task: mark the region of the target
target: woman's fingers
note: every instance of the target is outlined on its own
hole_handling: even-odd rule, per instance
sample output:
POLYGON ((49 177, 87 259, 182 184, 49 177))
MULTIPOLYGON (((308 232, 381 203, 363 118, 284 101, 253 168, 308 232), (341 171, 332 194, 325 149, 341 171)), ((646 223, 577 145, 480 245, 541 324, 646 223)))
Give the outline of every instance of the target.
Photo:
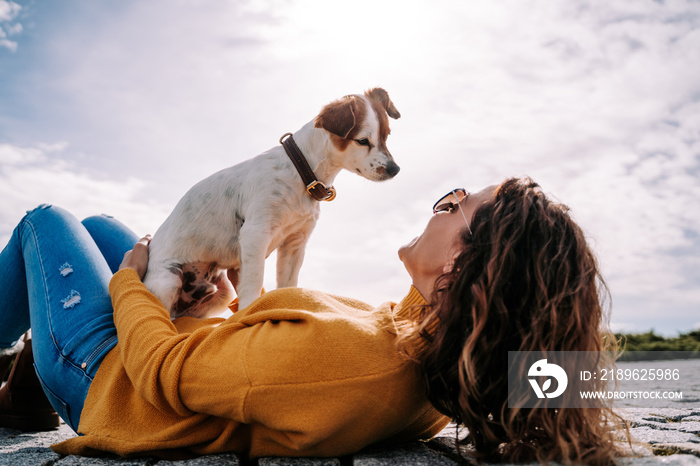
POLYGON ((148 246, 151 239, 151 235, 146 235, 139 240, 134 246, 132 250, 126 252, 119 269, 130 268, 134 269, 138 274, 141 279, 145 276, 148 264, 148 246))

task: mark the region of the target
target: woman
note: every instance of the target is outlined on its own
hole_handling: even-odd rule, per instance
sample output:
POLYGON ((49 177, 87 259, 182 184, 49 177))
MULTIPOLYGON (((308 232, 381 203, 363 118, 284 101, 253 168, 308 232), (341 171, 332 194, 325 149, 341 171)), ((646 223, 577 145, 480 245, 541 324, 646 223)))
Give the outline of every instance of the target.
MULTIPOLYGON (((417 326, 402 337, 410 353, 418 340, 429 338, 426 349, 412 358, 419 363, 429 398, 437 409, 467 427, 477 455, 492 460, 505 460, 514 462, 572 460, 589 464, 607 464, 622 453, 615 441, 621 433, 631 446, 628 424, 603 403, 584 408, 554 409, 520 409, 508 407, 508 351, 533 352, 588 352, 617 351, 617 343, 611 333, 603 328, 602 294, 606 289, 593 254, 586 242, 583 232, 570 217, 566 206, 550 201, 531 179, 513 179, 470 196, 462 190, 455 190, 451 199, 438 201, 433 211, 452 211, 452 216, 435 216, 422 236, 401 255, 417 287, 431 297, 431 306, 427 307, 417 326), (441 250, 448 250, 451 258, 436 280, 442 257, 441 250), (417 264, 431 264, 419 273, 417 264)), ((595 363, 603 365, 611 362, 603 360, 595 363)))
MULTIPOLYGON (((10 291, 0 305, 0 346, 9 347, 31 326, 37 372, 52 406, 80 436, 53 447, 62 454, 152 455, 169 458, 232 450, 248 456, 336 456, 351 453, 371 444, 429 438, 444 428, 451 416, 469 427, 478 454, 511 458, 569 459, 606 463, 617 454, 611 435, 601 424, 610 413, 604 408, 577 413, 559 410, 508 411, 502 378, 484 380, 478 373, 504 371, 502 353, 513 349, 602 350, 604 342, 598 334, 602 313, 597 293, 598 270, 581 232, 561 206, 550 202, 529 179, 514 179, 472 195, 455 189, 437 203, 423 234, 398 251, 414 283, 402 302, 374 308, 355 300, 302 289, 283 289, 269 292, 227 320, 182 318, 171 322, 166 311, 141 283, 148 259, 148 238, 141 239, 117 266, 117 257, 129 249, 136 237, 112 218, 90 218, 84 226, 60 209, 44 206, 26 215, 0 257, 0 288, 10 291)), ((27 412, 27 407, 11 405, 15 418, 27 412)))

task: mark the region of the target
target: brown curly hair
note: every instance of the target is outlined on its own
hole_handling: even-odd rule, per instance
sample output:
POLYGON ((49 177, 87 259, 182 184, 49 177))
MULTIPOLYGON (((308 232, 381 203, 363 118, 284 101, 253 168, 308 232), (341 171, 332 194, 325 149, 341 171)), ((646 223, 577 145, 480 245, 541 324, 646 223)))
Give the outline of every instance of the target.
POLYGON ((617 427, 629 439, 629 429, 624 420, 602 403, 592 408, 508 408, 508 351, 595 351, 617 350, 617 343, 610 332, 604 330, 604 304, 609 294, 599 271, 598 265, 582 231, 569 215, 567 207, 548 199, 530 178, 511 178, 496 188, 494 197, 475 210, 470 232, 465 229, 461 236, 463 248, 450 271, 437 280, 431 304, 424 309, 417 326, 408 330, 402 341, 408 349, 417 338, 428 339, 426 349, 414 357, 419 364, 430 400, 437 409, 467 427, 478 457, 492 461, 572 461, 590 464, 609 464, 621 453, 615 440, 617 427), (430 328, 438 329, 429 335, 430 328))

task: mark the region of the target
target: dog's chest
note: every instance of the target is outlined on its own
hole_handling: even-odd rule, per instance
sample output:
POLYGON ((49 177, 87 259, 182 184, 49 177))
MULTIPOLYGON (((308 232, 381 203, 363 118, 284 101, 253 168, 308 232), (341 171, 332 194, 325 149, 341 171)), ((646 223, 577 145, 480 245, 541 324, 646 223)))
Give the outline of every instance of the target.
POLYGON ((319 210, 318 203, 314 201, 314 203, 304 208, 300 206, 293 210, 287 209, 281 209, 280 215, 275 220, 271 222, 270 229, 270 246, 268 251, 268 255, 283 244, 298 241, 303 238, 308 238, 312 232, 314 228, 319 215, 319 210))

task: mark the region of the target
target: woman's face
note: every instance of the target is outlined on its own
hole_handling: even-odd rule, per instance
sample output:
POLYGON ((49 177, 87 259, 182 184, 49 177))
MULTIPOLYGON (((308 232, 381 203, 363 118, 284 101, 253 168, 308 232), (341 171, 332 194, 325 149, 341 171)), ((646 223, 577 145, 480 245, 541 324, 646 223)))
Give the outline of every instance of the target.
POLYGON ((428 300, 433 291, 435 280, 444 273, 450 270, 454 259, 461 252, 460 234, 467 226, 465 218, 471 223, 475 211, 483 203, 492 199, 495 192, 496 186, 490 186, 476 193, 471 193, 459 203, 459 208, 454 209, 450 212, 440 212, 432 215, 421 235, 399 249, 398 254, 413 281, 413 284, 424 297, 428 300))

